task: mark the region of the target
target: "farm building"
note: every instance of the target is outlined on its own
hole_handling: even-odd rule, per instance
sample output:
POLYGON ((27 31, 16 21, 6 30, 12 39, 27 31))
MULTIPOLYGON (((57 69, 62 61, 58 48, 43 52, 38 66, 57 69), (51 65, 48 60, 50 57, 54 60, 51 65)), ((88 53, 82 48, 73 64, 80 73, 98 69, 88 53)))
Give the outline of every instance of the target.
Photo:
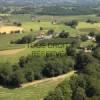
POLYGON ((96 38, 91 36, 87 36, 88 39, 94 41, 96 41, 96 38))
POLYGON ((52 35, 46 35, 45 32, 39 32, 36 38, 39 39, 51 39, 52 37, 52 35))
POLYGON ((45 36, 45 32, 38 32, 36 37, 37 39, 41 39, 45 36))

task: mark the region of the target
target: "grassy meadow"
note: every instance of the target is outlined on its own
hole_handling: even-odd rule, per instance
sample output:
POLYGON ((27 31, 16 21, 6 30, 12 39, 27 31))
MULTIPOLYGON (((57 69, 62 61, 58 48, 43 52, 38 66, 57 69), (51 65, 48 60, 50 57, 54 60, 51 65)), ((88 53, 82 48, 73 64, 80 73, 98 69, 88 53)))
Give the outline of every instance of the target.
MULTIPOLYGON (((0 63, 7 62, 9 62, 13 64, 18 62, 19 58, 22 56, 26 56, 30 54, 32 54, 32 52, 41 51, 54 51, 59 52, 64 51, 64 53, 67 46, 66 45, 62 48, 50 48, 46 46, 45 48, 42 47, 38 48, 36 47, 30 48, 29 49, 27 44, 12 44, 9 42, 14 41, 20 39, 24 36, 31 34, 31 35, 35 36, 39 31, 40 27, 43 27, 44 30, 47 31, 51 29, 54 29, 57 34, 63 30, 70 33, 69 35, 72 37, 78 36, 79 34, 82 35, 86 34, 89 32, 94 31, 99 32, 100 30, 100 17, 98 17, 94 15, 90 15, 72 16, 53 16, 55 17, 49 16, 35 16, 37 17, 33 19, 35 20, 32 20, 32 16, 27 14, 23 15, 5 15, 0 14, 0 16, 5 16, 5 19, 3 19, 3 24, 7 26, 8 25, 13 25, 13 22, 21 22, 22 26, 20 26, 24 29, 24 33, 20 34, 14 34, 0 35, 0 51, 2 53, 1 51, 5 51, 4 52, 3 54, 0 54, 0 63), (75 29, 64 25, 64 22, 72 20, 75 20, 73 19, 78 20, 79 24, 78 25, 75 29), (88 18, 94 19, 99 22, 95 24, 93 24, 85 23, 88 18), (15 53, 11 54, 11 52, 13 52, 17 49, 23 49, 22 51, 15 53), (52 23, 55 19, 57 22, 58 23, 52 24, 52 23), (34 31, 30 31, 31 28, 34 31), (40 22, 37 21, 40 20, 40 22), (7 51, 8 50, 10 51, 7 51)), ((57 81, 52 80, 51 81, 47 81, 40 84, 34 85, 24 88, 9 89, 2 87, 0 87, 0 100, 42 100, 48 93, 49 92, 54 90, 61 81, 62 80, 55 80, 57 81)), ((95 43, 91 41, 81 42, 81 46, 95 45, 95 43)), ((1 22, 0 25, 2 24, 1 22)))
MULTIPOLYGON (((5 15, 5 18, 3 21, 6 26, 10 24, 11 25, 13 25, 13 22, 21 22, 22 26, 20 26, 24 29, 24 33, 20 34, 12 34, 4 35, 0 35, 0 49, 1 51, 6 50, 11 50, 20 49, 24 48, 24 50, 20 52, 16 53, 18 54, 9 55, 11 54, 7 55, 0 55, 0 62, 10 61, 11 62, 15 63, 20 57, 24 55, 25 56, 32 53, 32 49, 33 51, 39 50, 38 49, 43 51, 45 49, 41 48, 31 48, 33 49, 27 47, 27 44, 12 44, 9 42, 14 41, 20 39, 24 36, 29 34, 36 35, 39 31, 40 27, 43 27, 44 30, 47 31, 51 29, 54 29, 56 33, 58 33, 62 31, 62 30, 66 30, 65 31, 70 33, 69 35, 73 37, 75 36, 82 35, 86 34, 91 31, 96 31, 96 32, 100 31, 100 22, 99 24, 100 18, 94 15, 88 15, 72 16, 53 16, 55 17, 51 16, 35 16, 35 17, 31 15, 26 14, 20 15, 9 15, 9 16, 5 14, 6 15, 3 14, 4 17, 5 15), (73 19, 78 20, 79 23, 77 27, 75 28, 77 29, 74 29, 68 26, 64 25, 64 22, 71 20, 75 20, 73 19), (86 23, 86 21, 88 18, 92 19, 93 18, 99 22, 95 24, 86 23), (54 24, 52 24, 52 20, 53 22, 54 20, 58 21, 54 24), (33 30, 32 32, 30 31, 31 29, 33 30), (40 20, 40 22, 37 21, 40 20)), ((95 44, 90 41, 88 41, 86 42, 80 43, 83 45, 81 46, 86 46, 90 44, 95 44)), ((46 50, 50 50, 50 48, 45 48, 46 50)), ((58 51, 61 50, 61 49, 57 48, 59 49, 55 49, 58 51)), ((51 49, 53 50, 56 48, 51 49)), ((0 15, 1 16, 2 16, 2 14, 0 15)), ((63 48, 62 51, 63 50, 64 50, 63 48)))

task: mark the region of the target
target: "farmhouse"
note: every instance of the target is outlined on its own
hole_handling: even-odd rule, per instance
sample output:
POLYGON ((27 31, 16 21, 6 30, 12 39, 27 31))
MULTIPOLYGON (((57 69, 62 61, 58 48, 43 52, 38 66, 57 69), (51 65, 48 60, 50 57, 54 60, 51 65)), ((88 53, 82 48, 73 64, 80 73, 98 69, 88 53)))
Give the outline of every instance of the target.
POLYGON ((88 39, 94 41, 96 41, 96 38, 91 36, 87 36, 88 39))
POLYGON ((39 39, 43 39, 44 35, 45 37, 45 32, 38 32, 36 38, 39 39))
POLYGON ((36 38, 37 39, 51 39, 52 37, 52 35, 46 35, 45 32, 39 32, 36 38))
POLYGON ((87 48, 84 48, 84 52, 87 53, 91 53, 93 51, 87 48))

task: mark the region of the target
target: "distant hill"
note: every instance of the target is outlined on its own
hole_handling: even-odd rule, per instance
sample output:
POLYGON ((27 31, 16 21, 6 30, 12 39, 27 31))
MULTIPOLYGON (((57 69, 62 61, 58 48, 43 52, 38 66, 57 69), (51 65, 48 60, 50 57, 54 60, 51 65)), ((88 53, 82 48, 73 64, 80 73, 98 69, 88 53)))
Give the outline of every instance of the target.
POLYGON ((100 0, 0 0, 0 3, 4 3, 13 4, 13 3, 18 4, 28 4, 41 5, 45 5, 58 4, 66 4, 64 3, 68 4, 66 3, 79 4, 83 5, 92 4, 96 4, 100 3, 100 0))

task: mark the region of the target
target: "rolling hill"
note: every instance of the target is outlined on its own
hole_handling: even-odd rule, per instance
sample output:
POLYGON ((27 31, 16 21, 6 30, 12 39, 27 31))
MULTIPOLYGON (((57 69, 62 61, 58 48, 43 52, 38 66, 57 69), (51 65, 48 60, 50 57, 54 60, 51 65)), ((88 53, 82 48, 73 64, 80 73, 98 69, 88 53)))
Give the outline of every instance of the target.
POLYGON ((14 4, 12 3, 21 4, 29 4, 40 5, 38 4, 42 5, 46 5, 57 4, 66 4, 64 3, 68 4, 66 3, 79 4, 83 4, 81 5, 86 4, 86 5, 89 4, 96 4, 100 3, 100 0, 0 0, 0 2, 5 3, 14 4))

